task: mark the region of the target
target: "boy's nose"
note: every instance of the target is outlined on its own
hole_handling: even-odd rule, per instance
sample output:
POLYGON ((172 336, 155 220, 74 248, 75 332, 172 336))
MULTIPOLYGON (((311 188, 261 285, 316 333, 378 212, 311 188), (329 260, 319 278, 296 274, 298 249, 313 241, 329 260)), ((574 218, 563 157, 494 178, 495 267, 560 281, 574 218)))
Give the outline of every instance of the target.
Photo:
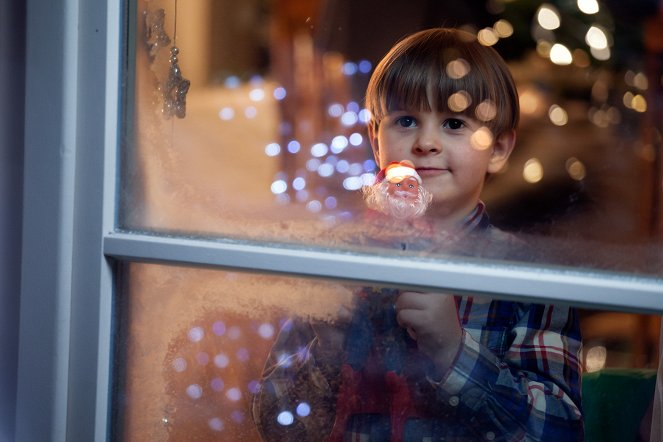
POLYGON ((440 153, 442 150, 442 143, 439 134, 434 130, 429 129, 427 130, 423 130, 413 146, 413 153, 417 155, 426 155, 440 153))

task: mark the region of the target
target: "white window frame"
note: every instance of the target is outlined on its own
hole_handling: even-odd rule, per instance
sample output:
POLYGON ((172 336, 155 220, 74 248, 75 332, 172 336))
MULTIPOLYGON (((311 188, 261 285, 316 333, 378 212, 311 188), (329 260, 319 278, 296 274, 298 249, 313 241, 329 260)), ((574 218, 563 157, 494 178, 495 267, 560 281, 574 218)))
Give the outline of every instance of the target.
POLYGON ((114 282, 119 262, 132 261, 266 272, 303 277, 318 277, 457 292, 479 293, 535 302, 553 301, 597 308, 659 314, 663 312, 663 279, 604 272, 473 261, 407 260, 397 258, 249 242, 176 238, 117 231, 116 226, 117 165, 120 142, 120 104, 125 25, 121 1, 28 0, 26 97, 25 186, 16 441, 102 441, 110 438, 112 380, 114 282))

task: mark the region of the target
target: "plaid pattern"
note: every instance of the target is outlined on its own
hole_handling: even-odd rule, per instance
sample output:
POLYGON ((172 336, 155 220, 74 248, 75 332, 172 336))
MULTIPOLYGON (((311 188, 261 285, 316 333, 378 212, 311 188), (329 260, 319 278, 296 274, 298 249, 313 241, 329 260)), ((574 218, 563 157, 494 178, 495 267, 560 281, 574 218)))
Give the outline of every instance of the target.
MULTIPOLYGON (((330 433, 336 440, 369 442, 396 441, 410 442, 439 441, 583 441, 583 424, 580 406, 581 340, 576 310, 567 307, 510 302, 467 296, 455 298, 464 339, 453 364, 442 376, 436 375, 431 362, 418 352, 405 333, 387 332, 380 328, 389 323, 383 300, 394 296, 394 289, 364 289, 358 298, 374 300, 363 306, 360 300, 349 330, 348 344, 343 354, 332 354, 319 346, 309 323, 289 322, 281 332, 266 364, 262 387, 254 402, 254 419, 265 441, 328 441, 330 433), (406 410, 395 410, 405 420, 401 434, 395 434, 393 404, 407 404, 406 410), (351 401, 354 405, 351 413, 343 419, 335 414, 351 401), (311 414, 299 415, 295 411, 301 402, 310 405, 311 414), (288 426, 278 422, 284 411, 295 418, 288 426), (405 389, 393 390, 388 376, 402 381, 405 389), (345 423, 343 428, 334 428, 334 420, 345 423)), ((479 205, 470 223, 474 229, 487 228, 486 216, 479 205)))

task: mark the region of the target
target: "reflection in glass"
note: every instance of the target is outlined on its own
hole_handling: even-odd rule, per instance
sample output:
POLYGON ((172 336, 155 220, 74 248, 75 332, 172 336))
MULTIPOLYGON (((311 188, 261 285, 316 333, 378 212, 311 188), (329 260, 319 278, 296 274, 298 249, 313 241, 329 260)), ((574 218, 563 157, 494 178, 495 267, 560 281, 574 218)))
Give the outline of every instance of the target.
POLYGON ((546 253, 536 258, 544 262, 656 274, 663 259, 655 245, 660 238, 660 129, 660 109, 650 104, 661 100, 660 65, 647 62, 656 54, 656 35, 640 34, 641 27, 655 18, 655 11, 647 1, 626 11, 618 4, 602 5, 587 1, 556 5, 540 2, 495 2, 441 6, 439 2, 418 0, 405 9, 380 3, 380 20, 374 19, 375 2, 198 2, 179 6, 176 17, 172 2, 152 0, 134 3, 136 29, 132 31, 135 57, 130 64, 127 115, 120 223, 124 228, 340 246, 333 236, 319 235, 333 225, 362 222, 364 209, 359 189, 371 182, 376 171, 366 131, 367 115, 363 105, 365 85, 377 61, 395 41, 409 32, 443 23, 468 29, 507 58, 519 88, 522 115, 517 147, 506 170, 489 178, 483 197, 494 225, 529 237, 546 253), (191 85, 186 99, 187 115, 182 119, 164 119, 161 93, 169 67, 170 47, 178 44, 178 63, 191 85))
MULTIPOLYGON (((427 374, 432 362, 420 353, 410 331, 398 326, 392 308, 399 291, 394 289, 369 289, 323 281, 241 273, 129 263, 125 268, 123 289, 118 298, 114 397, 114 440, 152 440, 157 441, 210 440, 257 441, 261 431, 266 440, 283 440, 284 429, 291 433, 304 421, 317 436, 330 430, 341 390, 336 389, 344 375, 326 377, 345 363, 362 364, 368 342, 363 337, 368 327, 380 327, 371 340, 388 355, 399 355, 387 349, 405 344, 408 358, 388 357, 381 362, 394 368, 418 388, 409 394, 424 394, 431 385, 427 374), (259 397, 268 397, 278 383, 273 364, 279 367, 286 383, 277 386, 284 391, 298 386, 295 391, 326 391, 331 395, 324 400, 314 394, 286 397, 261 409, 259 397), (353 335, 342 352, 317 344, 327 328, 343 324, 342 332, 353 335), (269 416, 258 431, 255 416, 269 416), (317 365, 302 364, 315 359, 317 365), (287 384, 296 379, 299 384, 287 384)), ((605 399, 607 392, 620 404, 631 403, 629 417, 633 423, 642 419, 651 399, 658 354, 658 328, 661 319, 655 316, 581 310, 577 312, 584 346, 580 362, 585 368, 582 404, 588 440, 601 440, 608 412, 621 431, 636 431, 615 409, 616 403, 605 399)), ((514 356, 524 330, 509 326, 489 331, 474 328, 472 316, 484 308, 511 308, 513 304, 476 297, 460 299, 460 311, 471 314, 461 320, 467 333, 516 374, 528 364, 514 356)), ((374 386, 362 392, 377 398, 385 393, 379 382, 390 380, 385 364, 374 386)), ((445 399, 447 412, 467 400, 464 390, 445 399)), ((486 433, 492 429, 491 422, 484 420, 475 431, 486 433)), ((453 422, 460 428, 465 416, 456 416, 453 422)), ((425 418, 425 409, 418 408, 412 411, 425 418)), ((507 378, 500 378, 498 384, 505 389, 507 378)), ((541 305, 530 311, 549 311, 541 305)), ((551 328, 543 338, 552 340, 551 328)), ((564 312, 566 307, 556 306, 554 311, 564 312)), ((417 404, 421 397, 411 396, 417 404)), ((536 379, 543 379, 538 369, 536 379)))

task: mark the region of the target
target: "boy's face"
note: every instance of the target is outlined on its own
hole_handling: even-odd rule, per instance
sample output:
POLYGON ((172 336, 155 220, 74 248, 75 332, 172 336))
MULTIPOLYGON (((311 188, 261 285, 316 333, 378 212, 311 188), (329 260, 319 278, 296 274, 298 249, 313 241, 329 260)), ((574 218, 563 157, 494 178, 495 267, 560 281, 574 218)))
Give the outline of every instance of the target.
POLYGON ((506 162, 515 142, 515 133, 510 131, 496 138, 481 122, 460 114, 417 111, 396 110, 389 113, 384 117, 377 128, 369 125, 369 134, 375 157, 381 168, 394 161, 410 160, 423 180, 423 184, 433 195, 433 204, 439 215, 458 220, 470 213, 478 202, 486 174, 498 172, 506 162))

